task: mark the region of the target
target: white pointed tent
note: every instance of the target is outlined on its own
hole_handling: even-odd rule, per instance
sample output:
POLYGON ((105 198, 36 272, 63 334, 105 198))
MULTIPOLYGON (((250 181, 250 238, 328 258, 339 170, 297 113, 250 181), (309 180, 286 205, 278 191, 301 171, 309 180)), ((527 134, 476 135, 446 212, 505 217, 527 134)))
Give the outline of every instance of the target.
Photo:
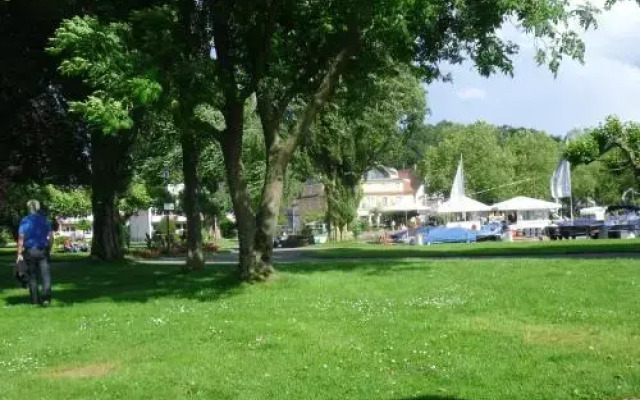
POLYGON ((459 198, 465 196, 465 183, 463 171, 463 166, 462 155, 460 159, 453 182, 450 194, 450 198, 459 198))
POLYGON ((450 199, 442 204, 438 209, 438 213, 464 213, 487 212, 491 210, 490 207, 465 195, 465 188, 462 157, 461 156, 451 190, 450 199))

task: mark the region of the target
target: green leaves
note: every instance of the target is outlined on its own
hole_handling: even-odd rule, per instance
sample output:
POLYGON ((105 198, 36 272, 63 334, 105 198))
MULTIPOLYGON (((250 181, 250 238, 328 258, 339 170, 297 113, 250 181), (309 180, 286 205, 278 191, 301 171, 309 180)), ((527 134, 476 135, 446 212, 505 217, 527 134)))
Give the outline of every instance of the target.
POLYGON ((517 195, 544 198, 549 196, 548 182, 557 163, 560 152, 560 142, 542 132, 518 128, 502 127, 498 128, 488 124, 479 122, 471 125, 443 123, 432 128, 431 135, 435 143, 428 148, 423 160, 419 163, 419 171, 427 182, 427 191, 432 194, 439 193, 448 195, 460 156, 463 157, 467 186, 467 193, 481 201, 491 203, 504 200, 517 195))
POLYGON ((604 124, 570 140, 565 149, 565 156, 571 161, 577 164, 588 164, 597 160, 603 159, 609 152, 616 151, 621 153, 623 160, 620 165, 634 170, 636 175, 640 176, 640 124, 631 122, 624 123, 614 116, 608 116, 604 124))
POLYGON ((122 83, 124 84, 123 91, 128 94, 133 104, 147 105, 153 103, 159 99, 162 88, 160 84, 150 79, 142 77, 134 77, 122 83))
POLYGON ((153 200, 147 190, 147 188, 143 181, 137 179, 132 182, 129 188, 120 201, 119 208, 125 215, 132 215, 138 211, 152 206, 153 200))
POLYGON ((114 134, 121 130, 127 130, 132 128, 133 122, 129 115, 129 108, 122 102, 106 96, 102 97, 91 95, 84 101, 70 102, 70 111, 80 114, 89 122, 100 127, 105 134, 114 134))
POLYGON ((579 137, 567 143, 564 152, 565 157, 573 164, 577 165, 582 164, 588 164, 595 161, 601 155, 600 146, 596 137, 596 135, 590 134, 579 136, 579 137))
POLYGON ((71 111, 80 114, 89 122, 100 127, 105 134, 113 134, 119 131, 131 129, 134 124, 130 114, 135 107, 148 105, 157 101, 162 91, 161 85, 145 73, 139 53, 131 48, 132 39, 129 25, 122 23, 101 24, 96 17, 84 16, 63 21, 50 41, 51 45, 47 50, 52 54, 63 58, 59 70, 64 75, 81 78, 93 91, 84 101, 71 102, 70 107, 71 111))

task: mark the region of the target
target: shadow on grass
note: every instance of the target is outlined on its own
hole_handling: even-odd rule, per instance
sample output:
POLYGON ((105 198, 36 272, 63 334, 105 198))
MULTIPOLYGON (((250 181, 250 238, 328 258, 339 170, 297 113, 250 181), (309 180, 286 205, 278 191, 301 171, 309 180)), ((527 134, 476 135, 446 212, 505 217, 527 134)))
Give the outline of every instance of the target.
POLYGON ((307 274, 329 272, 343 272, 348 273, 357 271, 361 274, 376 276, 382 276, 397 273, 400 269, 404 272, 413 271, 418 271, 427 272, 434 268, 434 264, 418 263, 405 263, 399 264, 392 261, 384 260, 372 260, 362 259, 364 260, 344 261, 337 260, 333 261, 328 260, 323 262, 306 262, 298 264, 276 264, 276 270, 293 274, 307 274))
MULTIPOLYGON (((233 295, 241 290, 241 283, 236 277, 234 266, 220 266, 208 267, 205 271, 195 272, 187 274, 181 271, 179 266, 150 264, 142 265, 131 262, 107 263, 92 261, 86 258, 83 263, 77 262, 52 262, 53 295, 54 302, 63 305, 103 300, 117 302, 145 302, 164 297, 184 298, 202 301, 211 301, 233 295)), ((9 305, 28 303, 28 294, 25 288, 23 295, 3 296, 0 291, 0 298, 4 297, 9 305)), ((16 283, 10 273, 1 273, 0 278, 0 288, 16 288, 16 283)))
POLYGON ((396 400, 464 400, 464 399, 456 397, 445 396, 433 395, 419 395, 421 396, 410 397, 398 399, 393 399, 396 400))

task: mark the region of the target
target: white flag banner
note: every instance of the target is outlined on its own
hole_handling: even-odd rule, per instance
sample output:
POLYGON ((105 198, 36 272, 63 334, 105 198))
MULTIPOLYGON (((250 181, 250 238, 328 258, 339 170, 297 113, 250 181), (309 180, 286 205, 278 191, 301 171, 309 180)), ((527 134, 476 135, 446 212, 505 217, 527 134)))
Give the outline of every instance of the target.
POLYGON ((453 184, 451 189, 450 198, 460 198, 465 196, 465 186, 463 170, 463 165, 462 158, 461 156, 454 179, 453 184))
POLYGON ((571 189, 571 177, 570 164, 567 160, 562 159, 559 163, 552 176, 550 184, 551 188, 551 196, 555 199, 567 198, 572 196, 571 189))

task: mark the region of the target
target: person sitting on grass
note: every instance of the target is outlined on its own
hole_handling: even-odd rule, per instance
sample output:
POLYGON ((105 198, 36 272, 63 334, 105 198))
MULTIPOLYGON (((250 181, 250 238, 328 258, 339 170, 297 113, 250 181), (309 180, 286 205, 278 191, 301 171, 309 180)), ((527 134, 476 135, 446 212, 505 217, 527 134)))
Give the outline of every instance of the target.
POLYGON ((71 241, 69 238, 66 238, 64 242, 63 247, 64 252, 77 253, 79 250, 77 246, 73 243, 71 241))
POLYGON ((30 200, 26 203, 30 214, 26 216, 20 221, 17 251, 17 262, 24 261, 26 263, 28 276, 28 284, 30 295, 31 304, 39 304, 40 300, 42 306, 46 307, 50 304, 51 298, 51 284, 50 265, 48 257, 50 246, 53 242, 53 232, 47 218, 39 212, 40 208, 40 203, 36 200, 30 200), (42 286, 42 296, 39 297, 37 276, 39 273, 42 286))
POLYGON ((75 245, 80 252, 88 252, 89 250, 89 246, 83 239, 76 245, 75 245))

